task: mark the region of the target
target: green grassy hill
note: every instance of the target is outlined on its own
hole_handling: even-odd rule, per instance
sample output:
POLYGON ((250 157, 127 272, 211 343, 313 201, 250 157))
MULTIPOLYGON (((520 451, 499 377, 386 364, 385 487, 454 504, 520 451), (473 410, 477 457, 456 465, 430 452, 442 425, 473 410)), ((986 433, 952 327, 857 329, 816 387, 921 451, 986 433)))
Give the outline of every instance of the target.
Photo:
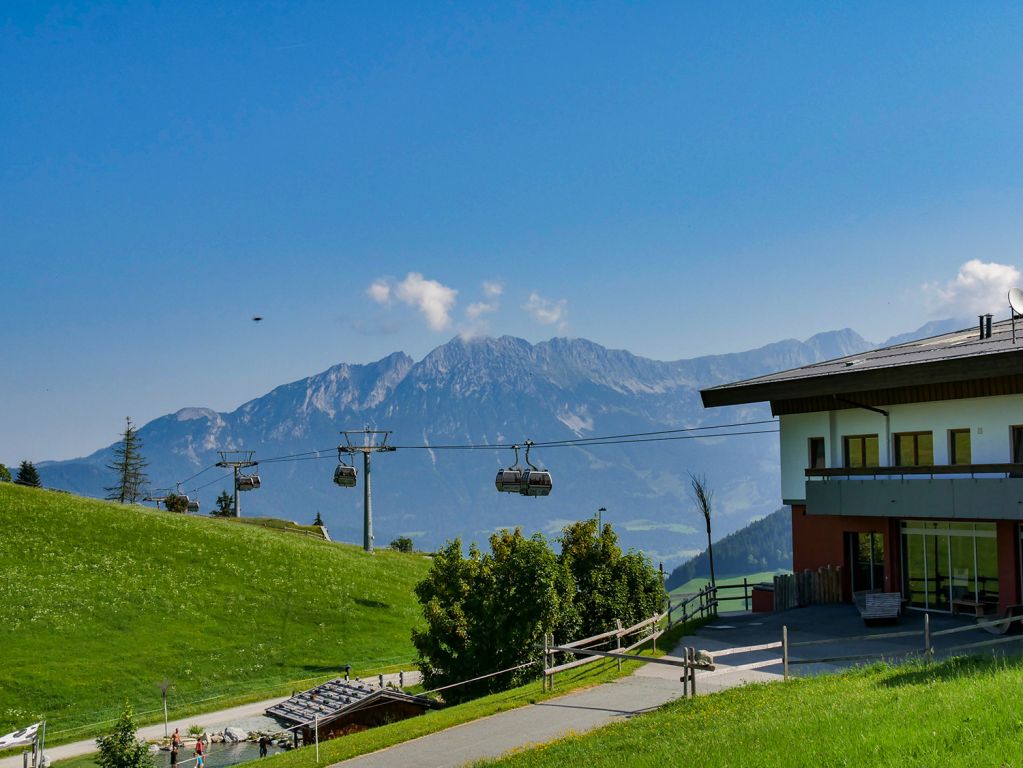
POLYGON ((1022 722, 1018 710, 1018 691, 1023 682, 1023 663, 1019 658, 995 659, 954 659, 939 664, 896 667, 878 665, 844 673, 762 685, 747 685, 691 700, 681 699, 650 713, 579 736, 574 736, 496 761, 482 761, 479 765, 532 768, 585 765, 591 768, 660 768, 677 765, 710 768, 786 768, 790 766, 838 766, 861 768, 920 766, 948 768, 973 768, 977 766, 1020 766, 1022 722))
POLYGON ((68 730, 114 717, 126 698, 142 713, 160 708, 159 680, 173 680, 169 703, 180 712, 216 708, 244 695, 290 689, 292 683, 335 674, 346 662, 362 673, 414 660, 409 630, 420 620, 412 589, 430 567, 427 558, 383 550, 369 555, 358 548, 224 520, 192 517, 0 483, 0 734, 44 716, 48 719, 48 739, 64 740, 91 734, 95 729, 68 730))

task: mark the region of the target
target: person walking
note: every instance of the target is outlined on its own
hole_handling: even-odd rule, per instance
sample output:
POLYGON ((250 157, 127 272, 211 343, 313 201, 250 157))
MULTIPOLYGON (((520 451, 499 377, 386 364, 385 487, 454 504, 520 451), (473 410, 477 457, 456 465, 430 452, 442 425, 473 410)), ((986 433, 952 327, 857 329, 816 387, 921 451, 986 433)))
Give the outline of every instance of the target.
POLYGON ((170 749, 170 768, 176 768, 179 751, 179 743, 177 737, 177 731, 172 739, 170 749))
POLYGON ((196 768, 205 768, 205 749, 202 737, 199 737, 196 742, 195 750, 196 768))
POLYGON ((269 737, 265 734, 261 734, 259 741, 259 757, 266 757, 268 753, 268 746, 270 742, 269 737))

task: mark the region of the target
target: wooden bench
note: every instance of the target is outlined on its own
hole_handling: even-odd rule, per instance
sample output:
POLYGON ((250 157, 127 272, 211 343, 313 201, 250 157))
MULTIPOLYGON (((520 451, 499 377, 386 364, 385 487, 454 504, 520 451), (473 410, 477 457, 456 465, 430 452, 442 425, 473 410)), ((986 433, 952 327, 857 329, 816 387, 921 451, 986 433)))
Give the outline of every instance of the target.
POLYGON ((962 612, 969 612, 979 618, 984 617, 989 609, 996 608, 991 602, 964 597, 952 599, 951 604, 952 614, 955 615, 962 612))
POLYGON ((902 595, 898 592, 867 592, 862 594, 862 602, 857 599, 857 606, 864 621, 887 620, 895 620, 900 617, 902 606, 902 595))

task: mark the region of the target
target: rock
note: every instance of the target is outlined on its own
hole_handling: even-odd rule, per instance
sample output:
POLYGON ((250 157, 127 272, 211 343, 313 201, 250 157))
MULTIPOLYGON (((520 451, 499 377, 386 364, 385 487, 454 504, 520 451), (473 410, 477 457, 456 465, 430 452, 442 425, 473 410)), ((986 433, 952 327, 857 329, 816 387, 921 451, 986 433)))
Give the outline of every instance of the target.
POLYGON ((224 742, 236 742, 245 741, 248 737, 248 733, 240 728, 232 726, 224 729, 224 742))
POLYGON ((224 741, 224 736, 221 734, 213 734, 211 737, 211 743, 220 743, 224 741))
POLYGON ((150 754, 155 754, 160 751, 160 747, 156 744, 148 744, 148 750, 150 754))

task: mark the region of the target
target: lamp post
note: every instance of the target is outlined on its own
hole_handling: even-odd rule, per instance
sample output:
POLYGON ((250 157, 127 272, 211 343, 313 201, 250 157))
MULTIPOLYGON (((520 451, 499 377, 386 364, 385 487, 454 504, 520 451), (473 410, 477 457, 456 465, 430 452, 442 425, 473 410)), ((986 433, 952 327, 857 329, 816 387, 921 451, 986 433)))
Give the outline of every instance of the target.
POLYGON ((158 685, 162 693, 163 707, 165 719, 165 739, 169 735, 167 699, 167 695, 169 688, 172 684, 169 679, 163 679, 158 685))
POLYGON ((602 514, 608 510, 603 506, 598 508, 597 513, 597 523, 598 521, 597 533, 598 539, 600 535, 602 528, 602 514))

